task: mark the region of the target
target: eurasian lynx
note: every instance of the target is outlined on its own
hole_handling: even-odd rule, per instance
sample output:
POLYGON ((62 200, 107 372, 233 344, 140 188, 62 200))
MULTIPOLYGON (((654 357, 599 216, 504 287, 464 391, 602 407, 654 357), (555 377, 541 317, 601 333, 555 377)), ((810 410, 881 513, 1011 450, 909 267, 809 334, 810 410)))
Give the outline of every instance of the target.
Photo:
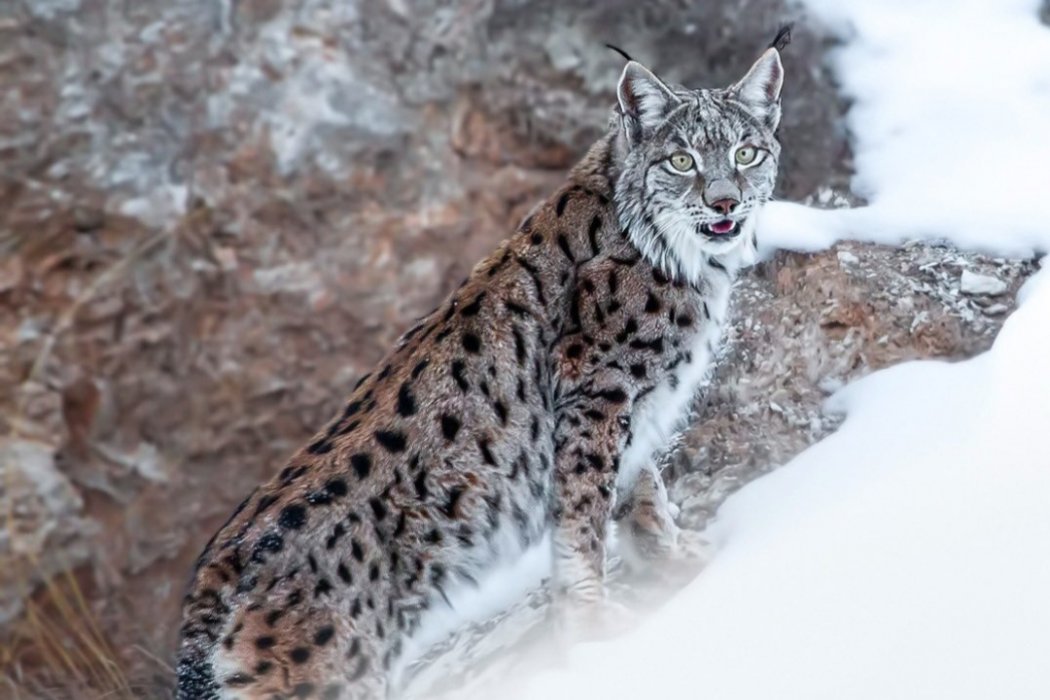
MULTIPOLYGON (((572 171, 566 184, 536 210, 439 308, 405 333, 373 373, 360 380, 342 411, 270 481, 247 497, 202 553, 186 602, 178 667, 178 698, 360 698, 384 696, 408 642, 428 624, 428 611, 447 605, 448 593, 551 533, 555 592, 577 610, 602 605, 607 531, 614 505, 641 480, 650 496, 663 488, 651 460, 682 425, 698 384, 707 372, 724 325, 732 277, 755 253, 756 212, 771 196, 777 169, 782 67, 777 50, 769 49, 740 81, 725 89, 693 90, 669 86, 633 60, 618 82, 618 103, 607 133, 572 171)), ((678 533, 671 518, 656 513, 672 544, 678 533)))

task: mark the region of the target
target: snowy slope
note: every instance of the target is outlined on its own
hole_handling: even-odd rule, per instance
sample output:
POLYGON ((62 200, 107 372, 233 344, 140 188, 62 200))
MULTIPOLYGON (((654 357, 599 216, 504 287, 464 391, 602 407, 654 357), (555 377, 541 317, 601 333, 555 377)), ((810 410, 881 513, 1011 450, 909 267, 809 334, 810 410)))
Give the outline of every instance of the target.
MULTIPOLYGON (((520 694, 530 698, 616 698, 671 697, 725 699, 1050 698, 1050 271, 1042 270, 1022 290, 1021 307, 1006 323, 991 352, 965 363, 913 362, 871 375, 837 393, 831 403, 849 416, 839 432, 729 498, 710 531, 718 551, 708 569, 630 636, 574 648, 559 667, 536 675, 520 694)), ((895 243, 909 238, 942 237, 964 247, 1017 256, 1050 249, 1050 30, 1037 21, 1038 0, 806 0, 810 8, 849 39, 833 60, 843 88, 855 101, 848 117, 855 140, 857 188, 872 204, 859 210, 820 212, 789 204, 773 204, 762 221, 766 245, 813 250, 845 237, 895 243)))

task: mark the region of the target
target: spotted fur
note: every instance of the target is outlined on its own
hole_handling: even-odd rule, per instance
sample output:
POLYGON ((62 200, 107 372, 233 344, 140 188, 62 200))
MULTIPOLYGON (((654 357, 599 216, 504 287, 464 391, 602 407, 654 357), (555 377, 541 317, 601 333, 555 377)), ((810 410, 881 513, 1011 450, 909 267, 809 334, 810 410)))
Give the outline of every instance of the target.
POLYGON ((771 194, 779 148, 773 135, 779 115, 780 61, 770 49, 743 80, 727 89, 693 91, 668 86, 638 64, 629 62, 619 85, 619 105, 608 132, 571 173, 566 184, 543 204, 432 313, 406 332, 373 372, 360 379, 341 411, 269 481, 248 496, 202 552, 186 599, 178 662, 179 699, 280 698, 383 698, 409 644, 421 636, 434 610, 448 608, 451 592, 476 581, 498 561, 513 558, 551 532, 555 591, 575 607, 602 602, 607 533, 615 502, 643 483, 640 530, 673 529, 659 477, 649 466, 680 425, 720 341, 732 278, 754 251, 754 215, 771 194), (747 168, 730 167, 732 154, 741 144, 761 149, 762 161, 747 168), (670 171, 667 160, 680 150, 692 155, 692 172, 670 171), (737 234, 717 237, 704 227, 730 216, 737 234), (709 201, 711 191, 739 202, 729 214, 709 201))

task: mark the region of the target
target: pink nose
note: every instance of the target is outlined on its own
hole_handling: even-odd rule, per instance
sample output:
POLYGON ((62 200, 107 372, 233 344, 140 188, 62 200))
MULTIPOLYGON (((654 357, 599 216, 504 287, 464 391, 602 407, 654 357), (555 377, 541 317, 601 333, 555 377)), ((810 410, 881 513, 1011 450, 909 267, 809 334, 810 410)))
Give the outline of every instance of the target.
POLYGON ((739 203, 737 200, 730 198, 724 198, 713 203, 710 206, 724 215, 728 215, 736 208, 739 203))

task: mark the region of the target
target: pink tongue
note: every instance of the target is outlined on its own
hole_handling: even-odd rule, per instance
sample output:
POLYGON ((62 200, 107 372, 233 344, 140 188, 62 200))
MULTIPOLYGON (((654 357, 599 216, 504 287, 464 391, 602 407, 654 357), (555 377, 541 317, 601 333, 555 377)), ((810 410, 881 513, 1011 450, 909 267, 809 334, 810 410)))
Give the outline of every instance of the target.
POLYGON ((736 224, 730 220, 724 220, 719 222, 709 225, 709 229, 716 234, 722 234, 727 233, 733 229, 736 224))

